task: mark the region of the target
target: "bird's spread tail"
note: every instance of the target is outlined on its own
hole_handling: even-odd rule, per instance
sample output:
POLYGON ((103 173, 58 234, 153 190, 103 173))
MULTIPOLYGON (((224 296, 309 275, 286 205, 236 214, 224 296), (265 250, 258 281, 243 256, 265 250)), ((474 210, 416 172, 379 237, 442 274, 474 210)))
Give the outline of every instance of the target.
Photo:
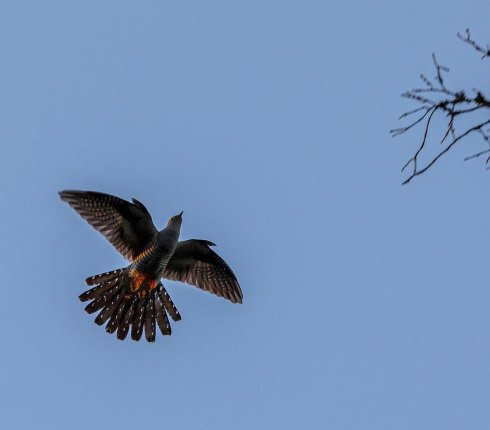
POLYGON ((91 301, 85 308, 86 312, 90 314, 100 311, 95 319, 96 324, 102 325, 107 322, 106 329, 108 333, 117 332, 117 339, 124 340, 127 336, 131 326, 131 339, 139 341, 144 330, 147 342, 155 342, 156 327, 157 325, 163 335, 171 335, 171 329, 167 314, 175 321, 181 320, 181 316, 161 282, 157 284, 156 288, 150 289, 147 294, 142 295, 132 291, 132 279, 129 273, 129 268, 124 268, 88 277, 86 283, 93 287, 79 296, 81 302, 91 301))

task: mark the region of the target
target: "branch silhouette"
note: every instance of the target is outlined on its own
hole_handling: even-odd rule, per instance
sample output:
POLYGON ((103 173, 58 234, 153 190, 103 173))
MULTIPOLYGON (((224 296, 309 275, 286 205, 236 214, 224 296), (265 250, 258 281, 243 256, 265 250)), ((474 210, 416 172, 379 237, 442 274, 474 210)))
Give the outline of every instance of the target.
MULTIPOLYGON (((412 100, 421 106, 400 115, 399 120, 416 117, 406 126, 389 130, 393 137, 403 134, 421 125, 424 131, 422 139, 413 156, 409 158, 402 168, 402 172, 409 170, 409 176, 401 183, 405 185, 417 176, 427 171, 445 154, 452 148, 470 135, 478 134, 489 147, 464 159, 467 160, 480 157, 487 154, 486 165, 490 164, 490 127, 490 104, 490 99, 481 90, 473 89, 471 95, 463 90, 452 90, 446 85, 445 76, 450 70, 438 62, 436 55, 432 54, 433 63, 436 74, 434 78, 430 79, 424 74, 419 75, 423 85, 419 88, 414 88, 403 93, 402 97, 412 100), (445 118, 446 125, 440 135, 439 144, 441 148, 428 162, 422 163, 420 159, 421 154, 425 153, 426 149, 429 144, 429 134, 433 127, 433 120, 436 114, 445 118), (484 112, 489 114, 489 118, 482 121, 474 121, 472 125, 463 128, 462 132, 456 126, 458 119, 469 116, 476 112, 484 112)), ((482 59, 490 58, 490 46, 484 48, 473 39, 468 28, 463 35, 457 32, 457 37, 482 55, 482 59)))

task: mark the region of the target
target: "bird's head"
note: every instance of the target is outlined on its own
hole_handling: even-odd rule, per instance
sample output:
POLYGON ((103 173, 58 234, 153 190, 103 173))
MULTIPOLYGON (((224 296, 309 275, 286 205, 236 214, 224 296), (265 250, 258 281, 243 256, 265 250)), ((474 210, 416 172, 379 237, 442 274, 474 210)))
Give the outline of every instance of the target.
POLYGON ((167 226, 168 227, 172 226, 180 229, 182 222, 182 218, 183 210, 180 214, 172 216, 169 220, 167 226))

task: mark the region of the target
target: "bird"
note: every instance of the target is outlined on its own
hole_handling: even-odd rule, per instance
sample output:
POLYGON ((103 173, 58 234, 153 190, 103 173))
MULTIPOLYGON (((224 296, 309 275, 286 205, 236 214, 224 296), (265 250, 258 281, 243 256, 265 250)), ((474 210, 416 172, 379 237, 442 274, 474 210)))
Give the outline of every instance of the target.
POLYGON ((67 203, 84 219, 104 236, 129 263, 128 266, 88 277, 85 281, 91 288, 78 296, 81 302, 91 301, 85 308, 86 313, 92 314, 99 311, 95 319, 97 325, 106 324, 105 329, 110 334, 116 333, 117 339, 125 340, 131 328, 131 340, 140 341, 144 329, 146 341, 155 342, 157 325, 162 335, 172 335, 168 315, 174 321, 181 321, 181 316, 162 282, 162 278, 167 280, 178 281, 192 285, 235 303, 242 303, 243 295, 237 278, 228 264, 215 252, 211 249, 215 244, 207 240, 194 239, 179 241, 183 212, 171 217, 165 228, 159 231, 155 226, 148 209, 134 197, 131 202, 109 194, 93 191, 65 190, 58 193, 61 200, 67 203))

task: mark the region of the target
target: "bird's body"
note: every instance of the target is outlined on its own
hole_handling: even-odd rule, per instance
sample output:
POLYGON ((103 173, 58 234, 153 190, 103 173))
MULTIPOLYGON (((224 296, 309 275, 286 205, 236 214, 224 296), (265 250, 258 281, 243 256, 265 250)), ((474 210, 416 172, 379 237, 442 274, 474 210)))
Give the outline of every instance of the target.
POLYGON ((164 335, 171 335, 167 312, 175 322, 181 319, 180 315, 160 280, 164 278, 185 282, 225 298, 235 303, 242 303, 242 292, 235 276, 229 267, 210 247, 214 243, 203 240, 191 240, 179 242, 182 213, 171 218, 166 228, 160 231, 156 229, 149 213, 143 204, 135 199, 131 203, 114 196, 96 192, 67 190, 60 193, 61 199, 67 202, 90 224, 105 236, 130 262, 128 267, 88 277, 85 283, 94 287, 80 295, 80 301, 93 300, 85 308, 88 313, 100 312, 94 321, 101 326, 107 321, 106 331, 112 333, 116 331, 118 339, 125 339, 131 325, 131 336, 133 340, 140 340, 144 327, 146 339, 152 343, 155 339, 155 321, 164 335))
POLYGON ((131 290, 141 295, 147 293, 146 289, 154 289, 158 280, 162 277, 166 267, 174 252, 177 245, 180 231, 180 225, 178 230, 174 225, 170 225, 155 235, 141 252, 133 258, 132 264, 128 267, 131 286, 131 290))

